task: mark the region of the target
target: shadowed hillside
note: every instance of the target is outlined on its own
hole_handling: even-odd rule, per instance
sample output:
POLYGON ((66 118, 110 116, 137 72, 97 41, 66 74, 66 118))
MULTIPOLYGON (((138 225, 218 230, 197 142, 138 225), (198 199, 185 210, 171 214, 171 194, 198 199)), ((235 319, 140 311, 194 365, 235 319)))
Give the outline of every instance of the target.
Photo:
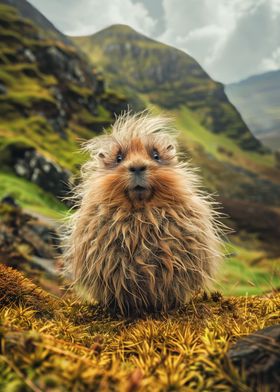
POLYGON ((19 13, 22 17, 30 20, 39 27, 40 27, 42 35, 45 37, 48 37, 52 39, 58 39, 68 44, 73 45, 71 40, 60 32, 57 28, 34 7, 26 0, 1 0, 1 3, 11 6, 15 7, 19 13))

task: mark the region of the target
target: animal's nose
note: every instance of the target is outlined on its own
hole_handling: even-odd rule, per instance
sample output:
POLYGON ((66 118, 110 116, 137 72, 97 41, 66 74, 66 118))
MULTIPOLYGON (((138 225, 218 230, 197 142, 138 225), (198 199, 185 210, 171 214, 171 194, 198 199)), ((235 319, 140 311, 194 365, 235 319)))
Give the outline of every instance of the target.
POLYGON ((133 165, 129 167, 129 171, 137 175, 140 174, 144 173, 145 172, 147 167, 144 165, 133 165))

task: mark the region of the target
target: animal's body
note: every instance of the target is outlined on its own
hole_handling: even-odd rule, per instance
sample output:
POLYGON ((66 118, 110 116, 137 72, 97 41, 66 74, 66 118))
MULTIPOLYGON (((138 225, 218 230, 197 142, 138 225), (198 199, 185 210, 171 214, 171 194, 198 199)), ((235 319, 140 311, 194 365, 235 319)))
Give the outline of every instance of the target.
POLYGON ((186 303, 192 293, 200 289, 206 290, 211 285, 221 259, 220 240, 211 201, 199 189, 197 176, 187 163, 179 162, 176 151, 176 139, 167 118, 144 113, 133 115, 127 113, 117 119, 110 132, 94 139, 87 143, 86 148, 92 156, 82 169, 82 180, 77 190, 77 209, 69 223, 65 244, 65 257, 66 265, 78 290, 107 307, 113 308, 124 314, 140 315, 147 312, 166 311, 186 303))

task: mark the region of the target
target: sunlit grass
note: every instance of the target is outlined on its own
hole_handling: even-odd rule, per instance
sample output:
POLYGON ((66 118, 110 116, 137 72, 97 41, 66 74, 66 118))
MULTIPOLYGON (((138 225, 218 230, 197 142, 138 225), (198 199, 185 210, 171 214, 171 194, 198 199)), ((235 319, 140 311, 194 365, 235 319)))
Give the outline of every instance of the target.
POLYGON ((280 285, 280 258, 269 258, 265 252, 254 250, 249 250, 243 247, 234 245, 227 244, 226 251, 227 254, 221 267, 220 274, 218 281, 217 286, 222 292, 228 295, 255 295, 279 289, 280 285))
POLYGON ((29 182, 28 181, 15 176, 9 173, 0 172, 0 199, 8 195, 13 197, 22 207, 26 208, 31 211, 36 212, 49 217, 58 219, 63 217, 67 212, 67 207, 63 203, 58 201, 55 197, 50 194, 48 194, 36 185, 29 182))
POLYGON ((174 115, 178 129, 182 131, 186 138, 189 138, 203 146, 205 150, 220 160, 238 163, 256 170, 261 166, 271 167, 275 165, 275 157, 271 154, 261 154, 254 152, 244 151, 238 146, 234 140, 222 133, 218 134, 211 132, 201 125, 195 115, 185 107, 183 107, 179 110, 174 112, 174 115), (219 152, 219 147, 224 147, 226 151, 232 153, 232 156, 219 152))

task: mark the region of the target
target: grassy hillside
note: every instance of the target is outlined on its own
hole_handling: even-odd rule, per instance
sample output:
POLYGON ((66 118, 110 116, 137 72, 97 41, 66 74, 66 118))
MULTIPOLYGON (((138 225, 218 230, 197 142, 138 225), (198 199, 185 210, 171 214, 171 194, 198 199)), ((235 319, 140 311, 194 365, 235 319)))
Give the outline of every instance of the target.
POLYGON ((18 177, 8 172, 0 172, 0 199, 7 196, 10 196, 16 200, 19 204, 21 206, 27 210, 30 210, 52 218, 60 219, 65 215, 68 209, 65 205, 52 195, 45 192, 39 187, 35 185, 24 179, 18 177))
POLYGON ((280 111, 279 106, 280 92, 280 70, 270 72, 254 76, 236 83, 227 85, 226 88, 226 92, 232 102, 237 108, 250 128, 259 139, 265 144, 274 150, 280 149, 280 111))
POLYGON ((0 34, 1 40, 0 47, 1 51, 0 60, 0 143, 1 155, 4 157, 7 145, 19 143, 33 147, 39 152, 48 157, 62 166, 72 170, 81 162, 81 158, 76 152, 79 144, 79 139, 86 139, 93 136, 112 121, 113 113, 125 107, 125 101, 115 94, 104 92, 103 81, 100 77, 84 60, 74 47, 65 44, 59 37, 51 38, 47 32, 42 31, 40 27, 21 17, 16 9, 0 2, 0 34))
MULTIPOLYGON (((41 167, 45 167, 42 158, 58 172, 56 181, 64 182, 70 174, 76 172, 85 158, 78 151, 82 141, 94 136, 111 123, 114 115, 126 107, 126 102, 124 98, 104 89, 104 81, 96 71, 84 58, 69 40, 60 33, 37 11, 27 2, 13 2, 0 0, 0 7, 0 141, 0 175, 1 179, 0 198, 10 194, 24 207, 56 217, 58 212, 67 210, 61 202, 35 185, 30 183, 33 174, 24 173, 22 168, 25 152, 33 150, 37 158, 37 163, 41 161, 41 167), (21 161, 21 171, 15 170, 21 161), (60 171, 67 173, 59 179, 60 171), (21 172, 23 179, 16 178, 21 172)), ((45 176, 38 184, 54 180, 45 176)))

